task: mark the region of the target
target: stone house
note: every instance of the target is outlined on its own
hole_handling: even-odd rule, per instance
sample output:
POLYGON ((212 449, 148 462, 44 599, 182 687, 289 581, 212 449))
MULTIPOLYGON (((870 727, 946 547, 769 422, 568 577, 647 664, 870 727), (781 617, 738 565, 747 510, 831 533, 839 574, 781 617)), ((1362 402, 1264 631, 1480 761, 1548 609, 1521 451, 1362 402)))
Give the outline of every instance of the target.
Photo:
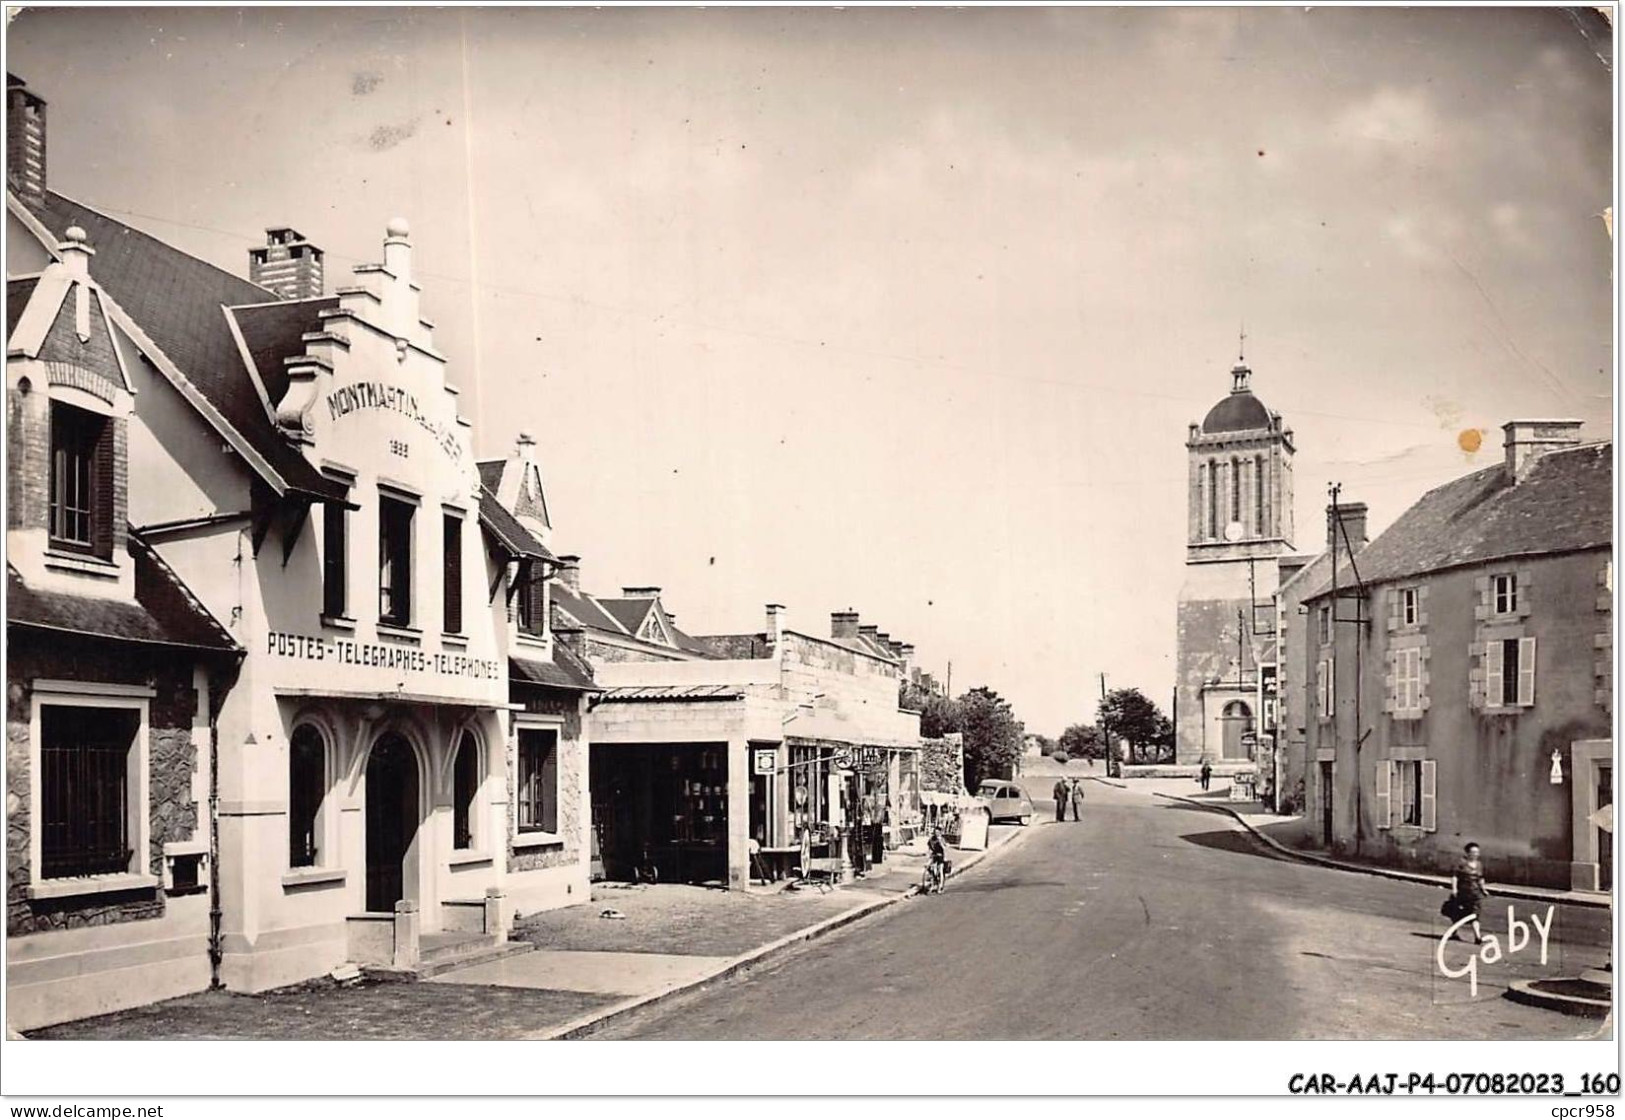
POLYGON ((1611 890, 1611 834, 1594 814, 1612 803, 1612 443, 1581 444, 1578 421, 1515 421, 1505 425, 1505 461, 1429 491, 1328 583, 1305 597, 1310 629, 1303 656, 1311 709, 1306 746, 1318 780, 1328 791, 1329 826, 1313 834, 1334 850, 1401 867, 1447 871, 1468 841, 1480 843, 1491 879, 1562 888, 1611 890))

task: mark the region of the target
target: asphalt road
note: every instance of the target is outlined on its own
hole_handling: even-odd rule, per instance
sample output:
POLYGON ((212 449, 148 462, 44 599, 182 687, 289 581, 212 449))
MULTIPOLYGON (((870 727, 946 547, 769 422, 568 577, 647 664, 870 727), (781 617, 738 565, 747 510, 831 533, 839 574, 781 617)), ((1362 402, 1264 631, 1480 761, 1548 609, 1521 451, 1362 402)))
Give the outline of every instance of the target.
MULTIPOLYGON (((1533 946, 1481 970, 1477 996, 1435 969, 1443 893, 1431 888, 1307 865, 1273 856, 1222 816, 1095 783, 1082 822, 1046 823, 954 881, 940 896, 912 899, 720 983, 614 1021, 593 1037, 661 1039, 1380 1039, 1593 1037, 1596 1025, 1501 999, 1509 979, 1574 973, 1606 960, 1606 917, 1559 910, 1546 967, 1533 946)), ((1452 945, 1447 962, 1457 968, 1471 949, 1452 945)))

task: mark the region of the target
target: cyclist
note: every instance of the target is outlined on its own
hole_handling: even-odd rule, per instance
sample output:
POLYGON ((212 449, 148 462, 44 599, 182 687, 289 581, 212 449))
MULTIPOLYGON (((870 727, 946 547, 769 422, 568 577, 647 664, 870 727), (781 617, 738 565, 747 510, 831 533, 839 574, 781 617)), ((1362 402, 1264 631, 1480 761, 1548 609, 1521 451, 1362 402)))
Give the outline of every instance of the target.
POLYGON ((934 893, 939 892, 944 888, 946 871, 946 853, 939 827, 934 826, 928 840, 929 860, 927 871, 929 890, 934 893))

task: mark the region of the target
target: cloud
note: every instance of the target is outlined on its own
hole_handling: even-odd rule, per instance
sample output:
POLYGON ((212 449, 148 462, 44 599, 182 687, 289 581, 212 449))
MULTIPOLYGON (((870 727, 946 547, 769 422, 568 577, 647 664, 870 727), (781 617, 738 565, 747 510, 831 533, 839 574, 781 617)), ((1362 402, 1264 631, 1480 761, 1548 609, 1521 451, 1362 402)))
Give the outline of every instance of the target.
POLYGON ((1347 138, 1391 145, 1438 147, 1443 135, 1437 115, 1427 94, 1419 89, 1405 90, 1384 85, 1368 97, 1348 107, 1334 121, 1333 131, 1347 138))

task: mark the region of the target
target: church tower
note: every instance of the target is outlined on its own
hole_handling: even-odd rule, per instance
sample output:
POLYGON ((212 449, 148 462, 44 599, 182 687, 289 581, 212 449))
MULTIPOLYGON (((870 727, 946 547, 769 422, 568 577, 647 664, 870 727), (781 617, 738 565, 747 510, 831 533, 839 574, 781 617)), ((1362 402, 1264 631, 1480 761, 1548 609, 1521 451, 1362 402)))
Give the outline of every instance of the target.
POLYGON ((1293 433, 1251 391, 1252 370, 1240 359, 1231 371, 1231 391, 1211 408, 1200 424, 1190 424, 1188 438, 1188 518, 1186 574, 1178 605, 1176 708, 1176 758, 1180 764, 1251 758, 1248 735, 1255 730, 1260 649, 1274 642, 1265 632, 1272 627, 1272 612, 1266 608, 1279 582, 1278 558, 1293 551, 1293 433))

